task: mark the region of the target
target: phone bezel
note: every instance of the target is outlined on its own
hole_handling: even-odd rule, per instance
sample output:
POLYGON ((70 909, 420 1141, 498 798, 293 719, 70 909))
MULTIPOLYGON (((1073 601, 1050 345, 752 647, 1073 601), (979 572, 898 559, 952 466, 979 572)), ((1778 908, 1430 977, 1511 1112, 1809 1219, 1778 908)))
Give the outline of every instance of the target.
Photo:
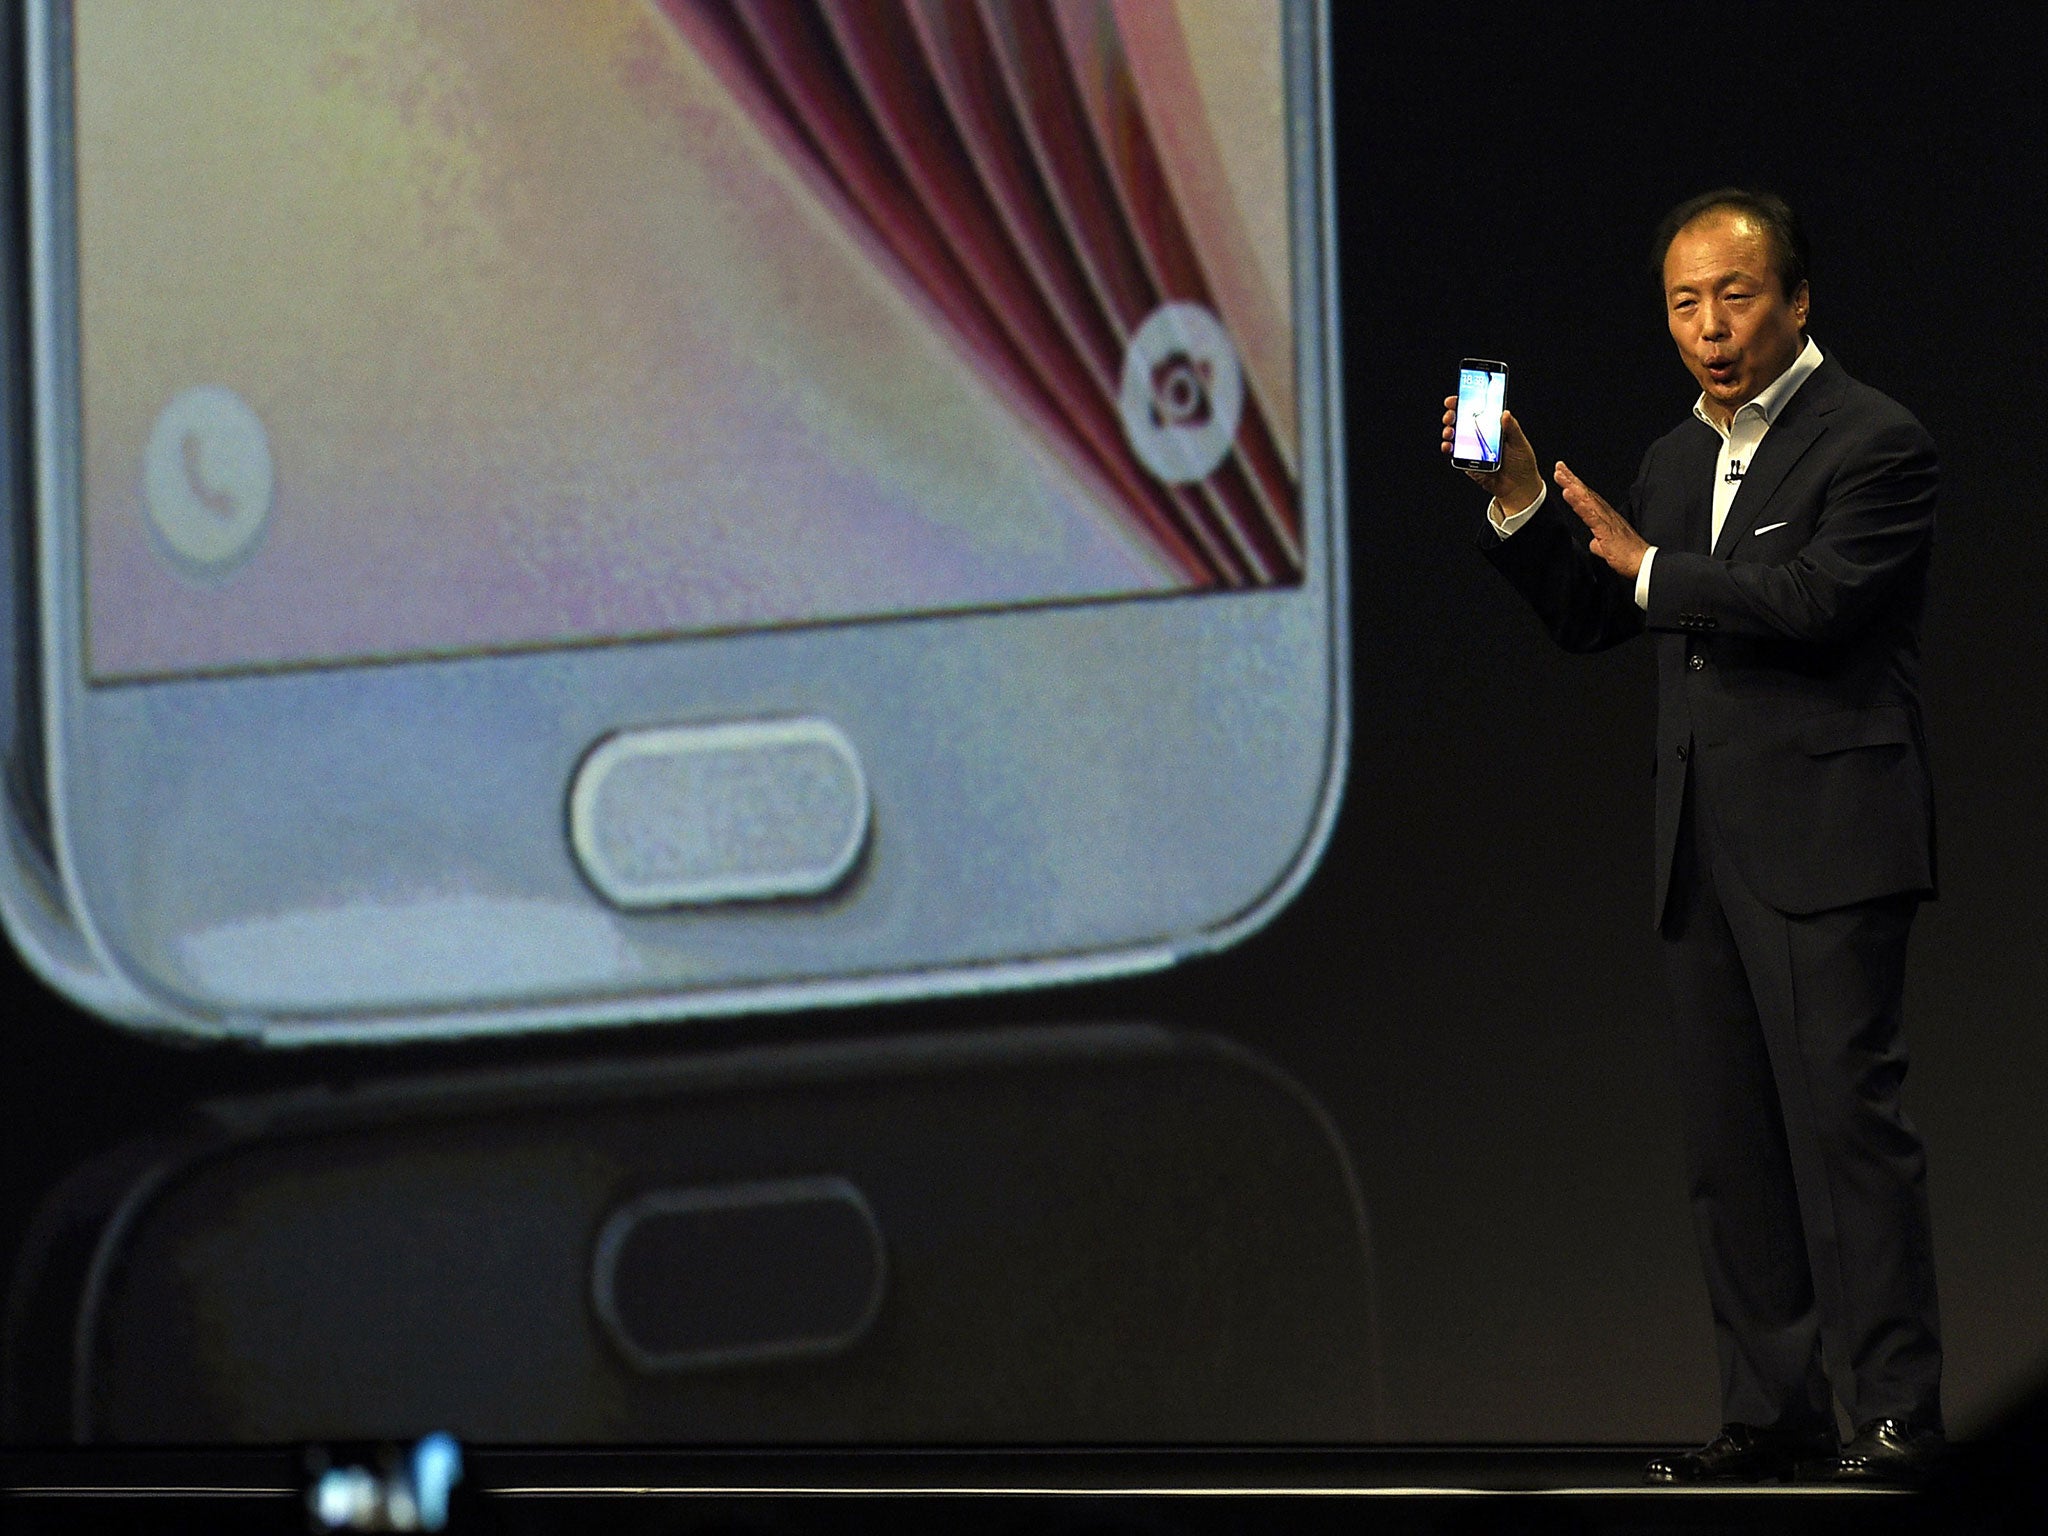
MULTIPOLYGON (((1463 393, 1463 380, 1467 371, 1478 369, 1493 374, 1499 374, 1505 382, 1509 367, 1503 362, 1469 357, 1461 360, 1459 400, 1462 405, 1463 393)), ((1497 470, 1500 466, 1501 460, 1497 457, 1491 460, 1456 457, 1455 448, 1451 463, 1458 468, 1489 472, 1497 470)), ((1505 385, 1503 381, 1502 391, 1504 400, 1505 385)))
POLYGON ((45 978, 94 1011, 146 1028, 280 1044, 417 1037, 875 1001, 1129 973, 1230 944, 1270 919, 1308 876, 1334 822, 1348 733, 1341 413, 1326 0, 1283 0, 1307 578, 1294 588, 889 618, 565 649, 129 683, 85 684, 79 516, 77 274, 71 174, 69 4, 30 8, 26 26, 38 605, 50 829, 67 935, 35 916, 19 857, 7 861, 9 926, 45 978), (637 916, 611 911, 583 886, 566 847, 565 800, 576 757, 621 727, 823 715, 848 730, 876 789, 877 842, 847 892, 833 899, 637 916), (194 970, 195 943, 220 937, 275 952, 271 977, 235 992, 194 970), (438 978, 512 947, 553 953, 483 1004, 438 978), (365 996, 348 963, 366 934, 429 944, 380 996, 365 996), (357 989, 347 1006, 322 1005, 320 986, 357 989), (294 954, 302 941, 330 947, 323 962, 294 954))

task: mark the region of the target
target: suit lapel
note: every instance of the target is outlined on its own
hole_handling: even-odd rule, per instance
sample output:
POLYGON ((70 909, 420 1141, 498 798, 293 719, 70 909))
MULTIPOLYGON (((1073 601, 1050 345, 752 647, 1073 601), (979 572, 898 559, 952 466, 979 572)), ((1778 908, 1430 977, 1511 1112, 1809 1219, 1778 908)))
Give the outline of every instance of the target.
POLYGON ((1738 488, 1712 552, 1716 558, 1727 559, 1752 528, 1758 525, 1785 476, 1826 429, 1841 396, 1841 371, 1830 356, 1794 394, 1775 424, 1766 432, 1738 488))
POLYGON ((1720 438, 1710 427, 1696 423, 1700 428, 1689 441, 1693 460, 1682 471, 1684 549, 1704 552, 1709 546, 1712 516, 1712 480, 1717 468, 1720 438))

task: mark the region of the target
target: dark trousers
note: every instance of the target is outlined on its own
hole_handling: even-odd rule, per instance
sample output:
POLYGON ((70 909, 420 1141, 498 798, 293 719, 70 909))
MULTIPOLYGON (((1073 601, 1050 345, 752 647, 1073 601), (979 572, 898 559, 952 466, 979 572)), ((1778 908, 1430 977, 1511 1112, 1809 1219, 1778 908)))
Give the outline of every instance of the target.
POLYGON ((1715 1323, 1724 1421, 1801 1430, 1833 1422, 1831 1395, 1839 1396, 1852 1425, 1893 1416, 1938 1430, 1941 1353, 1922 1143, 1900 1104, 1907 1059, 1901 1030, 1904 962, 1917 899, 1894 897, 1805 916, 1787 916, 1757 899, 1723 855, 1695 780, 1689 783, 1662 943, 1672 998, 1691 1203, 1715 1323))

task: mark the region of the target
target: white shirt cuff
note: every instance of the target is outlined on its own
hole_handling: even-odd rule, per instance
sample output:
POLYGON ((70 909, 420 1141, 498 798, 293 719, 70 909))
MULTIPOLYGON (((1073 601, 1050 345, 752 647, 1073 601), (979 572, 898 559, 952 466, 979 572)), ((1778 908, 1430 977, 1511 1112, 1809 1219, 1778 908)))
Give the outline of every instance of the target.
POLYGON ((1647 611, 1649 604, 1649 597, 1651 570, 1657 550, 1657 546, 1649 546, 1645 551, 1634 586, 1634 600, 1639 609, 1647 611))
POLYGON ((1489 522, 1498 536, 1504 539, 1510 536, 1526 523, 1543 504, 1547 496, 1547 486, 1539 486, 1539 496, 1526 508, 1511 516, 1504 516, 1497 499, 1489 501, 1487 515, 1489 522))

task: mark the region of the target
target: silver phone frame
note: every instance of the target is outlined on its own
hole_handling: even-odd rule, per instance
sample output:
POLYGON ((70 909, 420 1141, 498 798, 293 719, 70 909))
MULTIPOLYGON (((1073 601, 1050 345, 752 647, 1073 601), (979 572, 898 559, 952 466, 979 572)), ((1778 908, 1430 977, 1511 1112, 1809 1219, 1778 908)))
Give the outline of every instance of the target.
MULTIPOLYGON (((1349 743, 1347 589, 1328 0, 1283 0, 1306 578, 1293 588, 898 617, 618 644, 139 683, 85 683, 76 237, 71 130, 70 0, 29 5, 25 23, 33 433, 43 728, 54 871, 44 869, 12 813, 0 877, 0 911, 28 963, 61 994, 115 1022, 186 1039, 229 1038, 270 1045, 400 1040, 816 1007, 995 990, 1130 974, 1229 946, 1270 921, 1311 875, 1336 819, 1349 743), (986 766, 1075 725, 1057 683, 1067 669, 1002 667, 1020 645, 1059 653, 1111 699, 1084 722, 1118 734, 1081 745, 1123 755, 1085 769, 1049 752, 1034 769, 1116 789, 1163 832, 1199 813, 1228 817, 1238 842, 1283 850, 1184 913, 1181 883, 1204 874, 1200 857, 1121 875, 1088 849, 1044 876, 1055 884, 1125 883, 1100 898, 1163 902, 1113 940, 1016 945, 974 958, 906 957, 794 977, 768 971, 688 982, 688 966, 639 986, 616 980, 604 994, 544 988, 479 1002, 430 995, 343 1008, 212 998, 149 972, 129 912, 109 910, 107 870, 155 827, 140 763, 209 767, 202 745, 222 730, 253 747, 283 728, 236 718, 252 689, 299 711, 393 723, 431 717, 451 748, 531 743, 530 733, 493 727, 553 720, 593 677, 623 701, 675 696, 674 709, 595 709, 605 728, 812 714, 879 677, 915 684, 916 736, 888 737, 904 705, 894 692, 869 697, 854 734, 873 778, 891 788, 883 824, 923 787, 903 763, 957 747, 986 766), (1146 711, 1187 695, 1218 703, 1177 715, 1212 732, 1200 774, 1156 798, 1131 793, 1159 781, 1130 770, 1174 761, 1142 740, 1146 711), (441 713, 453 700, 480 711, 459 743, 441 713), (1287 781, 1259 805, 1260 785, 1284 769, 1287 781), (1174 660, 1176 673, 1144 668, 1144 656, 1174 660), (1134 702, 1120 688, 1135 681, 1155 690, 1134 702)), ((815 952, 827 915, 749 909, 624 919, 588 898, 607 924, 776 929, 783 951, 815 952)), ((1088 800, 1051 785, 1048 845, 1086 833, 1088 800)), ((603 733, 583 722, 551 739, 569 761, 603 733)), ((356 763, 322 762, 323 783, 346 787, 356 763)), ((640 933, 659 955, 687 946, 640 933)), ((337 736, 316 722, 304 740, 331 744, 337 736)), ((927 921, 948 915, 926 890, 927 921)), ((841 911, 874 899, 856 891, 841 911)))

